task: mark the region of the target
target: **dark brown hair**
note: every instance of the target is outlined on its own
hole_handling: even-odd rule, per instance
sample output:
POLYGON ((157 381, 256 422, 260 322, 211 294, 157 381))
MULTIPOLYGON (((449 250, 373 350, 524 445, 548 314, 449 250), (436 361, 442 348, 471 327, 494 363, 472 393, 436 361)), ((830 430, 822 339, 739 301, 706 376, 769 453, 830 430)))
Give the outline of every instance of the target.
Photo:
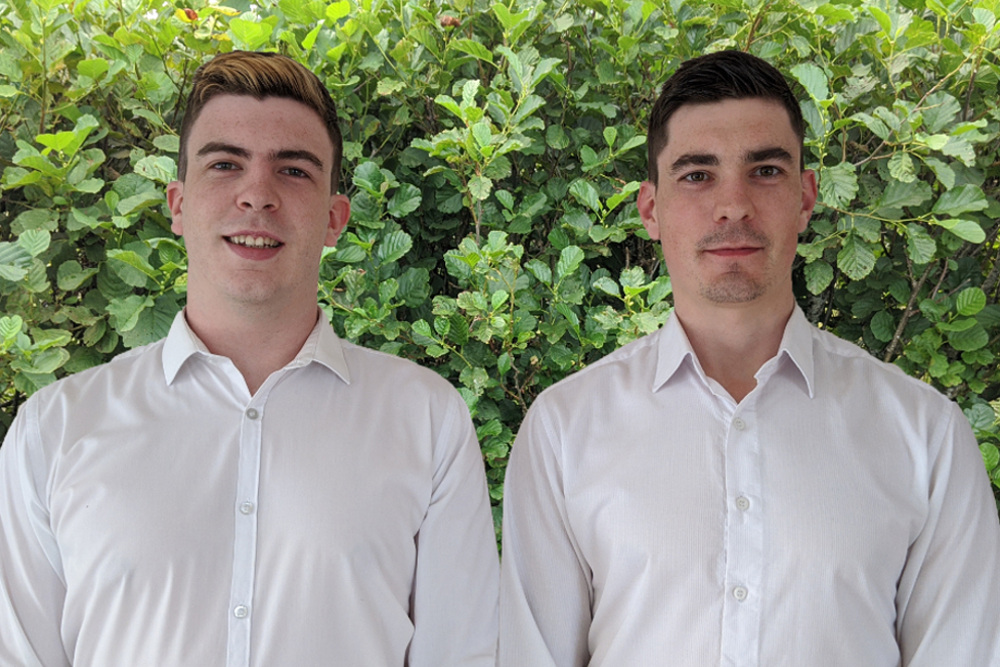
MULTIPOLYGON (((753 98, 777 101, 786 109, 793 130, 803 143, 805 134, 805 124, 799 104, 782 74, 767 62, 748 53, 737 51, 723 51, 701 56, 684 62, 665 83, 650 115, 647 145, 648 149, 648 178, 655 185, 658 179, 657 158, 668 142, 667 127, 669 119, 682 105, 711 103, 729 99, 746 99, 753 98)), ((799 154, 804 161, 803 149, 799 154)))
POLYGON ((187 143, 191 129, 203 108, 213 98, 220 95, 246 95, 260 100, 271 97, 287 98, 300 102, 316 112, 325 125, 333 146, 333 157, 331 167, 331 191, 336 191, 339 180, 343 144, 335 105, 328 90, 314 73, 292 59, 276 53, 233 51, 217 56, 200 66, 195 74, 180 132, 178 179, 184 181, 188 162, 187 143))

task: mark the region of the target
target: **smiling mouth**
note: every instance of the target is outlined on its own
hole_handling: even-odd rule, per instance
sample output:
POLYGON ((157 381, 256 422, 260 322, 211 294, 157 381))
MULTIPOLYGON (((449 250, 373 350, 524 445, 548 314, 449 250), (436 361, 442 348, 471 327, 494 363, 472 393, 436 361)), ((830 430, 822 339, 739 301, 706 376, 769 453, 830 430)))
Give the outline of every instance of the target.
POLYGON ((269 237, 245 235, 232 236, 224 237, 228 242, 239 246, 251 248, 275 248, 281 246, 281 242, 269 237))

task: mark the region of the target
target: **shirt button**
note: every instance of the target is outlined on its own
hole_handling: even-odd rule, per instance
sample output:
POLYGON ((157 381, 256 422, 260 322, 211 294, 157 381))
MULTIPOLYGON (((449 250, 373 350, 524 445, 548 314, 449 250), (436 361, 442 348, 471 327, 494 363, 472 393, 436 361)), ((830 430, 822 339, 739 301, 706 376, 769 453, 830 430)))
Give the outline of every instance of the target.
POLYGON ((247 515, 251 514, 254 510, 255 507, 253 502, 245 501, 240 505, 239 509, 242 514, 247 515))
POLYGON ((733 595, 736 600, 740 602, 744 601, 748 595, 748 591, 745 587, 739 586, 733 590, 733 595))
POLYGON ((247 409, 245 414, 249 419, 254 420, 258 419, 259 414, 257 410, 253 408, 247 409))
POLYGON ((747 511, 750 507, 750 503, 749 499, 743 496, 741 496, 736 499, 736 505, 739 510, 743 511, 747 511))
POLYGON ((243 605, 239 605, 234 608, 233 612, 235 617, 240 619, 248 617, 249 610, 247 606, 243 605))
POLYGON ((733 420, 732 424, 735 429, 741 431, 746 428, 746 424, 741 418, 737 418, 733 420))

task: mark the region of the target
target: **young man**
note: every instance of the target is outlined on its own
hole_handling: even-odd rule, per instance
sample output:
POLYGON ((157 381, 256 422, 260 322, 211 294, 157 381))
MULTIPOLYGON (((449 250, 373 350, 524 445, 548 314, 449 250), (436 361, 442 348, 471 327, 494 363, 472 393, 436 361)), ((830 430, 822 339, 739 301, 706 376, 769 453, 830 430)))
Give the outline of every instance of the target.
POLYGON ((503 667, 650 666, 983 667, 1000 664, 1000 525, 975 439, 960 410, 931 388, 809 324, 793 300, 791 269, 798 234, 806 228, 818 194, 814 173, 802 170, 803 119, 782 74, 753 55, 726 51, 688 61, 666 83, 649 122, 649 179, 639 190, 638 207, 648 234, 661 242, 675 297, 675 312, 661 331, 633 343, 544 392, 530 409, 516 442, 506 479, 499 663, 503 667))
POLYGON ((217 57, 197 70, 182 127, 179 178, 166 191, 175 231, 184 236, 189 254, 188 301, 166 339, 45 388, 25 403, 0 452, 0 665, 288 666, 353 665, 428 667, 493 665, 496 637, 497 557, 482 463, 468 411, 456 391, 429 369, 341 341, 318 312, 316 286, 322 248, 333 245, 349 219, 349 200, 336 192, 342 146, 331 95, 311 72, 282 55, 234 52, 217 57))

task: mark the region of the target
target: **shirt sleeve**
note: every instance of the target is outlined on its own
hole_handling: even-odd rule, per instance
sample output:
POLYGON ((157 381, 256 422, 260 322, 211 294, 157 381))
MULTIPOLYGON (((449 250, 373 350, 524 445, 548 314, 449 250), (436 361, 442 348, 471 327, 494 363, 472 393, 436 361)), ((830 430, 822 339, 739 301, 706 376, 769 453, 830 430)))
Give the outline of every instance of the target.
POLYGON ((467 409, 458 394, 454 392, 435 452, 433 488, 429 506, 416 539, 417 559, 411 605, 414 630, 407 661, 408 667, 495 667, 499 563, 483 463, 474 428, 467 409))
POLYGON ((45 493, 48 466, 45 462, 38 430, 37 401, 27 401, 14 421, 0 450, 0 576, 0 665, 15 665, 27 667, 49 667, 70 666, 60 634, 65 587, 58 547, 50 523, 45 493))
POLYGON ((536 402, 526 416, 515 442, 505 481, 500 616, 499 667, 582 667, 589 662, 588 635, 591 623, 592 591, 590 570, 574 537, 567 511, 561 455, 540 404, 536 402))
POLYGON ((951 412, 943 417, 943 436, 931 446, 927 481, 928 511, 924 525, 911 547, 897 591, 897 633, 904 667, 935 667, 941 665, 1000 665, 1000 524, 994 499, 974 434, 957 405, 952 404, 951 412))

